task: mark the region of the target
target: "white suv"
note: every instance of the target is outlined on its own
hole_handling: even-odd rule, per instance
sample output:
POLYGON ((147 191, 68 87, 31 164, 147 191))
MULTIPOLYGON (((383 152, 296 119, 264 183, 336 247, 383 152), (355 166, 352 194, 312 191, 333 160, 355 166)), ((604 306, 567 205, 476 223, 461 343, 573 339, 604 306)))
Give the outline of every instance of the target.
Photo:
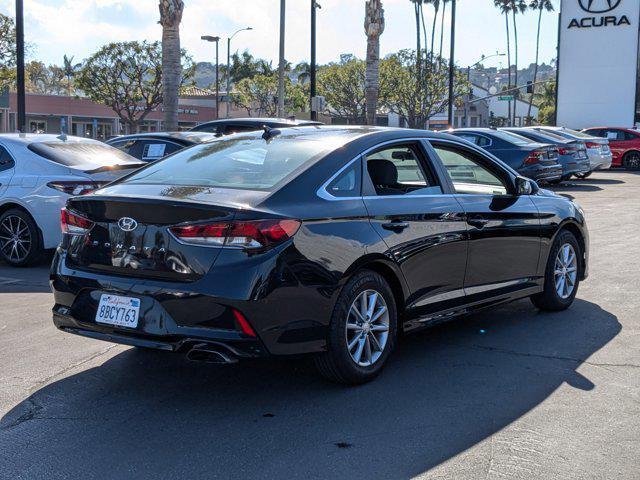
POLYGON ((99 141, 63 135, 59 136, 43 134, 2 134, 0 138, 0 259, 14 266, 28 266, 37 261, 45 250, 57 247, 61 239, 60 220, 60 211, 70 196, 84 194, 116 179, 143 165, 132 157, 99 141))

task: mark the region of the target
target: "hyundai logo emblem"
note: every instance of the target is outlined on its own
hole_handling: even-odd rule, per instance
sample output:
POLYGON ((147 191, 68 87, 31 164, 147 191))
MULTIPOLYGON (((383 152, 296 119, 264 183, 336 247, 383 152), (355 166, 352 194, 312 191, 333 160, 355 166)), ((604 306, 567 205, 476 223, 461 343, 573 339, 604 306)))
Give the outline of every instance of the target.
POLYGON ((118 220, 118 225, 120 229, 126 232, 128 232, 132 231, 136 229, 138 225, 138 223, 135 219, 128 217, 123 217, 118 220))
POLYGON ((578 0, 580 7, 585 11, 590 13, 597 14, 606 13, 611 11, 618 7, 622 0, 578 0))

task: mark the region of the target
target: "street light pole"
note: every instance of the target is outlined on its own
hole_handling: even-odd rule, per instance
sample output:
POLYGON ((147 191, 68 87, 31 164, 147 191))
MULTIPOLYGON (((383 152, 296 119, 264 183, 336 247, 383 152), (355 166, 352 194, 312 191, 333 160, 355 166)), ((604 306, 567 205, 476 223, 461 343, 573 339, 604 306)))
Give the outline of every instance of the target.
POLYGON ((17 94, 17 130, 24 133, 26 130, 26 109, 25 76, 24 51, 24 25, 23 4, 23 0, 16 0, 16 38, 17 94))
POLYGON ((449 127, 453 128, 454 118, 454 80, 455 58, 455 43, 456 9, 456 0, 451 0, 451 29, 449 69, 449 92, 448 119, 449 127))
POLYGON ((282 119, 284 116, 284 102, 285 98, 284 87, 285 54, 285 34, 286 0, 281 0, 280 5, 280 28, 279 61, 278 95, 278 116, 282 119))
POLYGON ((215 95, 216 101, 215 99, 216 111, 216 119, 219 119, 219 105, 220 107, 219 100, 219 44, 220 36, 201 36, 201 39, 208 42, 215 42, 216 46, 216 57, 215 80, 216 85, 215 88, 215 95))
POLYGON ((228 38, 227 47, 227 70, 226 87, 227 105, 226 118, 230 117, 231 106, 231 102, 230 89, 231 88, 230 81, 230 61, 231 41, 234 36, 243 31, 254 30, 251 26, 238 30, 228 38))
POLYGON ((317 112, 314 108, 314 99, 316 96, 316 9, 321 8, 319 4, 317 4, 316 0, 311 0, 311 38, 310 71, 310 92, 311 110, 310 119, 316 121, 317 119, 317 112))

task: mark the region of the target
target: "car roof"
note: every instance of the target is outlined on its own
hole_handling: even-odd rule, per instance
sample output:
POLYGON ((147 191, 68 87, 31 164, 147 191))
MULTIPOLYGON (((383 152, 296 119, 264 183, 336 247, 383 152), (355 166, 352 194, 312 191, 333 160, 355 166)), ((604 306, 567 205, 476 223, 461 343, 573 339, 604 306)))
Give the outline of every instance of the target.
POLYGON ((81 137, 59 134, 58 135, 52 134, 19 133, 18 133, 11 133, 7 134, 0 134, 0 141, 6 144, 9 144, 25 146, 36 143, 85 143, 102 144, 104 143, 97 140, 81 137))
POLYGON ((221 119, 205 122, 196 126, 200 127, 203 125, 214 125, 237 124, 252 125, 261 126, 267 124, 276 124, 284 126, 321 125, 325 125, 321 122, 313 121, 312 120, 294 119, 279 118, 259 117, 247 117, 243 118, 233 118, 221 119))
POLYGON ((118 136, 109 139, 108 142, 123 140, 129 140, 149 138, 154 139, 175 140, 184 142, 195 143, 201 143, 218 138, 215 134, 207 132, 189 131, 182 132, 150 132, 126 135, 118 136))

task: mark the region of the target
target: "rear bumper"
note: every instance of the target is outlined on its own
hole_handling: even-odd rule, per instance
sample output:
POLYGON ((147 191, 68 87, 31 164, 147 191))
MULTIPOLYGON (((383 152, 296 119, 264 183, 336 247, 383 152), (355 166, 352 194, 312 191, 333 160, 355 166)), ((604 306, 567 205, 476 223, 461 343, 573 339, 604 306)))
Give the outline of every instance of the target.
POLYGON ((536 165, 519 170, 519 173, 538 182, 546 182, 560 180, 563 175, 563 168, 558 164, 554 165, 536 165))
POLYGON ((65 265, 65 252, 58 248, 51 269, 51 286, 54 296, 53 321, 56 327, 69 333, 112 342, 172 351, 186 351, 196 344, 221 347, 232 353, 234 357, 261 357, 271 355, 296 355, 323 351, 326 347, 326 333, 338 286, 319 289, 302 286, 283 264, 278 262, 278 251, 271 256, 265 255, 262 262, 249 263, 241 269, 216 272, 215 268, 198 282, 182 283, 108 275, 72 269, 65 265), (101 296, 105 293, 140 298, 140 317, 136 328, 121 327, 96 323, 95 318, 101 296), (241 312, 255 333, 255 337, 245 333, 234 314, 234 310, 241 312))
POLYGON ((600 152, 593 149, 588 150, 591 171, 597 170, 601 170, 610 168, 612 164, 613 158, 611 153, 607 154, 603 154, 600 152))

